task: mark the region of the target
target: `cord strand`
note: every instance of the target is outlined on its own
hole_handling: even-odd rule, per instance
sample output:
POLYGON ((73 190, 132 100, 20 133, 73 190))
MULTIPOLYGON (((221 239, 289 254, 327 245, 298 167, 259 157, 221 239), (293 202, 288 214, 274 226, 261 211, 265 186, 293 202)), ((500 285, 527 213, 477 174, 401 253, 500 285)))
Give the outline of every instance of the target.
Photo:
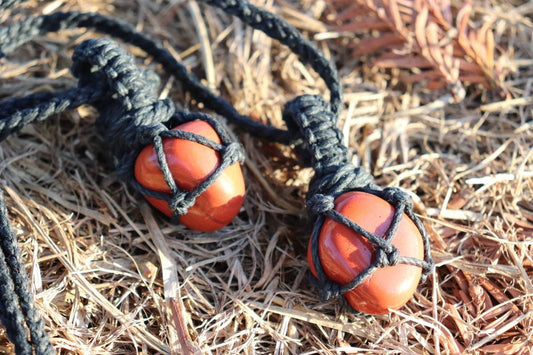
MULTIPOLYGON (((215 94, 200 82, 196 76, 190 72, 169 53, 161 44, 136 30, 130 25, 120 20, 109 18, 97 13, 82 13, 74 12, 59 12, 48 15, 28 18, 22 21, 0 29, 0 38, 5 39, 0 45, 0 58, 8 54, 21 45, 37 37, 48 33, 70 28, 90 28, 137 46, 150 55, 170 73, 176 77, 184 88, 190 92, 197 100, 204 103, 206 107, 225 117, 248 132, 259 137, 283 143, 296 142, 300 137, 295 137, 293 132, 265 125, 239 113, 223 98, 215 94)), ((300 35, 296 35, 297 31, 281 19, 249 4, 243 9, 226 6, 232 2, 218 1, 207 1, 207 3, 218 6, 227 11, 247 21, 246 15, 249 10, 254 17, 268 20, 255 21, 253 26, 278 39, 300 55, 302 61, 311 65, 323 78, 330 90, 332 104, 337 113, 342 101, 342 91, 336 70, 312 44, 300 35), (280 35, 287 32, 287 36, 280 35)))
POLYGON ((44 323, 40 318, 33 304, 33 297, 29 289, 29 282, 13 230, 7 216, 7 211, 4 201, 3 194, 0 190, 0 244, 1 248, 0 263, 0 300, 3 310, 0 314, 3 323, 6 327, 8 335, 15 345, 17 354, 32 354, 32 348, 28 340, 28 334, 24 324, 26 324, 30 332, 31 340, 37 354, 49 355, 55 353, 44 328, 44 323))

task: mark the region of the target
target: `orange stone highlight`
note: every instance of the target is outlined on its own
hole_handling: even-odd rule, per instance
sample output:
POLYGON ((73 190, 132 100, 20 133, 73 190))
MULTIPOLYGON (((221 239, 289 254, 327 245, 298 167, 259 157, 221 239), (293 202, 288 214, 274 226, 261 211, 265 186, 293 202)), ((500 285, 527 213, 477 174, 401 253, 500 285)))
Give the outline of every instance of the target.
MULTIPOLYGON (((217 230, 225 226, 238 214, 244 200, 245 190, 244 180, 240 164, 237 163, 225 169, 212 185, 196 198, 196 202, 185 215, 179 217, 179 222, 191 229, 208 232, 217 230)), ((182 139, 168 138, 163 140, 164 150, 170 171, 178 187, 184 190, 191 191, 216 170, 220 163, 219 153, 210 148, 198 143, 182 139)), ((137 157, 134 171, 136 180, 144 187, 152 190, 167 193, 171 192, 163 177, 153 144, 145 147, 137 157)), ((179 125, 172 129, 195 133, 217 143, 221 143, 220 138, 212 126, 205 121, 197 120, 179 125)), ((144 196, 156 208, 170 218, 173 214, 166 201, 144 196)))
MULTIPOLYGON (((390 313, 389 309, 398 309, 405 305, 413 295, 421 278, 422 269, 417 266, 402 264, 380 268, 353 290, 343 294, 353 309, 364 313, 377 315, 390 313)), ((331 280, 343 285, 348 283, 369 266, 374 259, 374 246, 367 239, 345 226, 336 222, 330 218, 326 218, 320 232, 319 239, 319 257, 326 276, 331 280)), ((359 225, 364 229, 383 238, 393 218, 394 212, 394 207, 384 200, 372 194, 357 191, 353 191, 342 194, 335 199, 335 210, 359 225)), ((424 260, 424 245, 422 236, 412 220, 404 214, 401 220, 396 234, 393 238, 392 243, 399 251, 401 256, 424 260)), ((309 241, 308 252, 308 260, 312 273, 317 276, 311 257, 311 244, 309 241)))

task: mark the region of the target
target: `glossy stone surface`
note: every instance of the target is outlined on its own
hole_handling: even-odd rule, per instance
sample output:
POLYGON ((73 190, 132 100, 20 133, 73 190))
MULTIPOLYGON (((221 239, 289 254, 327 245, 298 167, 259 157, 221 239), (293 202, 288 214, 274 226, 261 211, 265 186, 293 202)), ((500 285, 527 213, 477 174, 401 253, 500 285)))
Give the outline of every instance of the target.
MULTIPOLYGON (((389 309, 399 309, 412 297, 420 280, 422 269, 416 266, 399 264, 379 269, 375 272, 360 285, 353 290, 344 294, 351 307, 358 311, 369 314, 384 314, 389 313, 389 309)), ((342 285, 347 284, 362 271, 367 268, 374 259, 374 247, 367 239, 345 226, 334 221, 327 217, 321 229, 319 240, 319 255, 325 273, 328 278, 342 285)), ((393 206, 377 196, 363 192, 353 191, 342 194, 335 199, 335 210, 339 212, 368 231, 382 237, 386 232, 392 220, 394 212, 393 206)), ((424 259, 424 248, 422 236, 411 219, 404 214, 392 243, 399 251, 400 255, 424 259)), ((309 243, 308 258, 312 273, 317 276, 312 262, 309 243)))
MULTIPOLYGON (((195 203, 186 214, 179 218, 180 223, 192 229, 200 231, 213 231, 221 228, 228 224, 238 213, 243 203, 245 191, 244 179, 240 165, 237 163, 224 170, 217 180, 197 198, 195 203)), ((182 139, 166 138, 163 142, 164 150, 171 173, 179 188, 190 191, 196 187, 218 167, 220 163, 219 153, 201 144, 182 139)), ((154 146, 150 145, 144 148, 138 156, 135 165, 135 178, 144 187, 161 192, 170 193, 170 189, 164 180, 154 146)), ((213 127, 206 122, 197 120, 182 124, 174 128, 174 130, 181 130, 195 133, 220 144, 220 139, 213 127)), ((152 205, 167 216, 172 216, 172 212, 165 201, 149 197, 145 197, 152 205)))

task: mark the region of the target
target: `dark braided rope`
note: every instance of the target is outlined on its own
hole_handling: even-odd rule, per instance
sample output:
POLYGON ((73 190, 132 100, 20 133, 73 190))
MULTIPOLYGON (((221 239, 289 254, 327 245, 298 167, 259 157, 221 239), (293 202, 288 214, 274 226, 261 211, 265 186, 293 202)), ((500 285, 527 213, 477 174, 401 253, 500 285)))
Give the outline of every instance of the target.
POLYGON ((15 345, 16 354, 32 354, 32 344, 37 354, 53 354, 54 350, 49 341, 48 335, 44 328, 44 323, 40 318, 33 304, 33 298, 29 288, 29 282, 18 246, 17 241, 7 217, 7 210, 3 201, 3 194, 0 190, 0 303, 1 307, 0 318, 7 331, 8 337, 15 345), (31 345, 28 340, 28 332, 25 325, 30 329, 31 345))
MULTIPOLYGON (((5 28, 0 29, 0 38, 5 39, 0 47, 0 57, 4 56, 20 45, 46 33, 59 31, 63 29, 81 27, 94 29, 100 32, 114 36, 137 46, 153 57, 158 62, 164 66, 166 70, 177 78, 183 86, 187 90, 199 101, 203 102, 208 108, 214 111, 253 134, 260 137, 284 143, 294 142, 298 139, 293 132, 268 126, 240 114, 223 98, 211 92, 208 88, 201 84, 199 80, 181 64, 160 44, 144 34, 136 31, 130 24, 95 13, 63 12, 58 12, 52 14, 29 18, 5 28)), ((239 17, 246 23, 253 23, 254 28, 260 29, 268 35, 278 40, 299 55, 302 62, 309 64, 324 80, 330 91, 331 101, 336 113, 340 108, 342 100, 342 92, 337 73, 335 69, 313 45, 302 37, 298 32, 284 21, 264 10, 249 4, 241 4, 244 6, 235 6, 235 1, 225 1, 217 0, 207 2, 239 17)))
MULTIPOLYGON (((3 250, 8 246, 8 242, 2 241, 1 245, 0 254, 0 303, 1 307, 0 318, 2 324, 6 329, 9 340, 15 345, 15 350, 17 354, 32 354, 32 346, 28 340, 28 332, 25 327, 26 323, 24 315, 20 309, 20 305, 18 293, 15 289, 10 266, 8 266, 3 250)), ((1 236, 12 234, 10 230, 5 231, 2 225, 1 236)))
POLYGON ((311 156, 311 163, 316 173, 310 183, 307 201, 307 208, 313 222, 313 228, 311 238, 311 256, 318 277, 316 281, 323 299, 335 298, 356 288, 377 270, 381 268, 401 263, 420 267, 423 272, 423 283, 429 273, 433 271, 434 265, 430 253, 429 238, 423 224, 413 211, 412 202, 406 193, 396 188, 381 188, 374 183, 372 177, 364 169, 355 167, 348 162, 347 150, 342 143, 342 134, 330 118, 333 114, 327 103, 317 96, 303 95, 288 103, 285 108, 284 117, 289 127, 298 127, 303 138, 307 149, 311 156), (369 266, 348 283, 344 285, 340 285, 328 279, 323 269, 319 254, 319 237, 322 226, 327 217, 349 228, 370 242, 375 248, 374 259, 369 266), (370 193, 379 197, 391 204, 394 208, 394 215, 386 233, 383 237, 371 233, 338 212, 334 210, 334 198, 348 191, 361 191, 370 193), (404 213, 412 220, 422 236, 424 247, 424 260, 402 256, 392 242, 404 213))
POLYGON ((300 61, 311 66, 323 79, 330 91, 330 105, 331 109, 335 114, 339 113, 342 103, 342 90, 336 69, 314 46, 311 42, 304 38, 300 32, 274 14, 256 6, 246 1, 234 0, 202 0, 206 3, 220 8, 226 12, 237 17, 250 26, 265 33, 272 38, 289 47, 291 51, 299 56, 300 61))
POLYGON ((99 98, 102 93, 85 88, 73 88, 60 92, 39 94, 21 98, 16 98, 3 102, 0 106, 2 109, 0 112, 0 141, 29 124, 43 121, 52 115, 76 108, 83 104, 90 103, 99 98))
MULTIPOLYGON (((37 94, 30 97, 8 100, 0 105, 0 112, 10 113, 0 117, 0 134, 2 139, 31 122, 41 121, 52 114, 76 107, 85 103, 92 103, 100 112, 97 124, 104 136, 105 141, 110 142, 110 151, 117 157, 119 169, 141 193, 167 201, 174 214, 174 219, 186 213, 189 207, 193 205, 197 197, 209 187, 227 167, 243 160, 244 155, 240 144, 232 143, 220 123, 207 115, 198 113, 176 112, 170 100, 157 100, 156 92, 158 81, 152 72, 138 69, 133 62, 133 57, 113 42, 105 39, 86 41, 76 48, 73 57, 73 72, 79 79, 79 87, 52 94, 37 94), (221 163, 199 186, 191 191, 180 191, 172 177, 161 141, 166 138, 187 139, 209 147, 221 154, 221 163), (140 149, 150 143, 154 143, 165 180, 169 185, 171 193, 165 194, 143 188, 133 179, 133 164, 140 149), (218 134, 222 143, 218 144, 192 133, 170 130, 162 123, 169 122, 176 124, 200 119, 209 122, 218 134)), ((10 321, 6 322, 6 327, 12 341, 17 344, 17 353, 28 353, 23 340, 28 343, 25 325, 29 328, 34 349, 39 354, 54 353, 47 338, 38 338, 42 334, 46 335, 43 324, 36 315, 34 308, 27 308, 32 305, 31 296, 27 291, 28 280, 18 277, 25 274, 24 270, 13 263, 7 263, 7 270, 13 272, 2 274, 8 279, 12 279, 12 283, 6 282, 5 295, 2 299, 2 307, 8 311, 10 321), (8 287, 14 283, 13 289, 8 287)), ((16 239, 10 229, 4 229, 7 236, 0 241, 4 253, 12 249, 12 241, 16 245, 16 239)), ((3 217, 7 220, 4 212, 3 217)))

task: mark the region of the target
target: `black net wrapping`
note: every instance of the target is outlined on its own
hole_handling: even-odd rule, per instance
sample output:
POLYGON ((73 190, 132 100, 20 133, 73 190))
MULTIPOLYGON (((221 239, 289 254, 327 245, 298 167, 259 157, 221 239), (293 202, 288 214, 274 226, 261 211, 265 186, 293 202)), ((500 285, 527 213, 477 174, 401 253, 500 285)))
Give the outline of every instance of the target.
POLYGON ((158 83, 157 77, 153 72, 137 68, 133 61, 133 57, 114 42, 108 39, 86 40, 74 51, 73 62, 73 73, 79 78, 79 86, 108 94, 92 104, 99 110, 99 116, 96 124, 105 142, 117 160, 117 170, 120 176, 126 179, 143 195, 166 201, 173 212, 173 219, 185 214, 195 202, 196 198, 208 188, 226 168, 244 160, 244 153, 241 145, 232 141, 221 123, 207 114, 181 111, 176 112, 173 103, 169 100, 158 100, 156 95, 158 83), (191 191, 180 190, 171 174, 163 147, 163 139, 179 139, 188 140, 209 147, 220 155, 220 164, 207 178, 191 191), (153 143, 163 176, 171 192, 169 194, 151 190, 144 187, 136 181, 133 175, 135 160, 142 148, 153 143), (211 125, 221 140, 221 145, 202 136, 189 132, 171 129, 175 126, 195 120, 204 121, 211 125))
POLYGON ((342 133, 336 126, 335 115, 325 101, 319 96, 303 95, 288 103, 285 108, 284 117, 288 127, 298 129, 303 139, 301 150, 307 152, 307 159, 316 172, 310 183, 307 199, 307 208, 313 224, 311 239, 311 249, 312 261, 318 276, 316 280, 322 298, 326 300, 337 297, 356 288, 378 269, 401 263, 422 267, 423 283, 429 273, 433 272, 434 264, 430 254, 429 238, 423 224, 413 211, 413 206, 408 194, 397 188, 381 188, 374 183, 372 176, 360 167, 355 167, 348 162, 348 152, 342 141, 342 133), (328 217, 349 228, 367 240, 373 245, 375 252, 372 263, 347 284, 340 285, 327 278, 320 260, 319 249, 319 237, 324 221, 328 217), (394 207, 394 215, 386 233, 383 237, 371 233, 338 212, 334 208, 335 198, 348 191, 360 191, 372 194, 386 201, 394 207), (424 260, 401 256, 398 250, 392 243, 403 214, 407 215, 414 223, 421 234, 424 246, 424 260))

